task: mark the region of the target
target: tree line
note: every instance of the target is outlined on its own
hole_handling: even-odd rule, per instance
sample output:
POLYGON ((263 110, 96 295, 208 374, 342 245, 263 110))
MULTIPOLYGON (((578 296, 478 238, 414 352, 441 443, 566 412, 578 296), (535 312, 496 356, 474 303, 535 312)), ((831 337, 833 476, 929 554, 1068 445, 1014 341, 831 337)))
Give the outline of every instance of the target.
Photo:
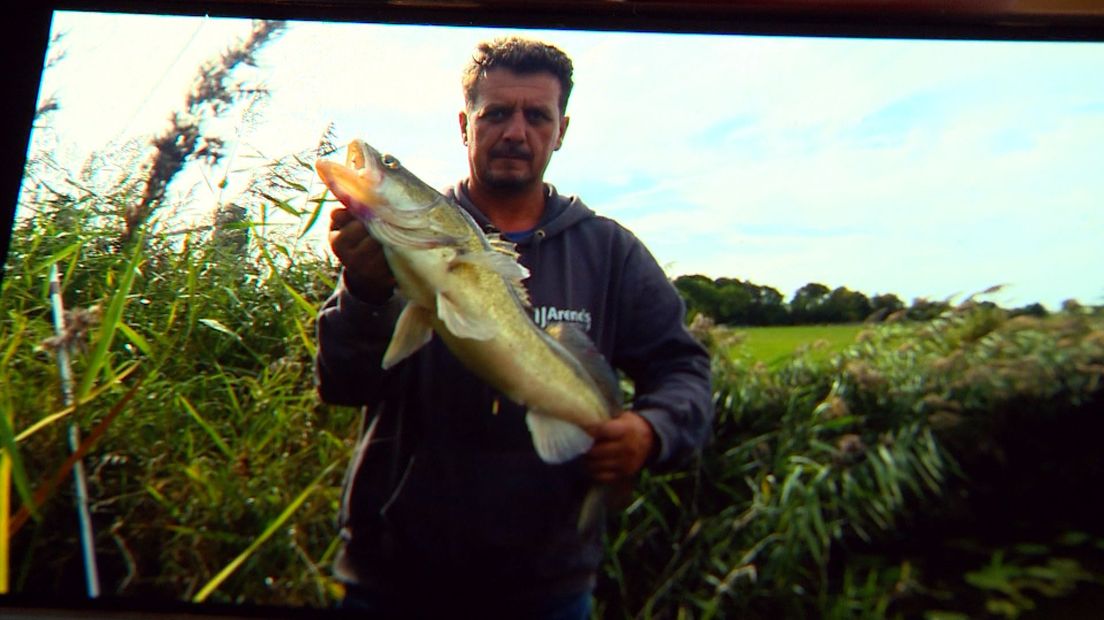
MULTIPOLYGON (((911 320, 928 320, 940 315, 951 307, 951 302, 916 298, 907 306, 896 294, 888 293, 871 296, 842 286, 832 289, 822 283, 809 283, 796 290, 788 302, 776 288, 728 277, 712 279, 702 275, 682 275, 672 281, 686 302, 688 319, 704 314, 718 324, 756 326, 848 323, 881 321, 892 315, 911 320)), ((1034 303, 1009 311, 1013 315, 1045 316, 1048 312, 1040 303, 1034 303)))

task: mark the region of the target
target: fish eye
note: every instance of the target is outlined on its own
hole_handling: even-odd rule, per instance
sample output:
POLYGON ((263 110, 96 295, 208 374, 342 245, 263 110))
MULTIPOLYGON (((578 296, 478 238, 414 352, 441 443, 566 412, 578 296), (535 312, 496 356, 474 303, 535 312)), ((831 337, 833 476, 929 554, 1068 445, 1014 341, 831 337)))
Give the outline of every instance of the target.
POLYGON ((381 163, 386 167, 390 169, 398 169, 401 165, 397 158, 390 154, 385 154, 381 156, 381 163))

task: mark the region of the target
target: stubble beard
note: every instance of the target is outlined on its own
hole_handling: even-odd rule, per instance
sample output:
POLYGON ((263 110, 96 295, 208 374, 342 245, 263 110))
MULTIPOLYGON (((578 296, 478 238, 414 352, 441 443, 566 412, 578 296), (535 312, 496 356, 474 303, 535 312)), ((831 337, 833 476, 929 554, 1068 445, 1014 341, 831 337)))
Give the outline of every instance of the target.
POLYGON ((535 185, 541 183, 541 178, 531 170, 520 172, 502 172, 494 171, 490 165, 482 176, 483 183, 487 188, 506 195, 512 195, 521 194, 530 189, 535 185))
POLYGON ((522 193, 533 185, 536 180, 532 175, 525 175, 524 177, 512 176, 501 176, 492 173, 486 176, 485 184, 488 188, 502 193, 512 195, 522 193))

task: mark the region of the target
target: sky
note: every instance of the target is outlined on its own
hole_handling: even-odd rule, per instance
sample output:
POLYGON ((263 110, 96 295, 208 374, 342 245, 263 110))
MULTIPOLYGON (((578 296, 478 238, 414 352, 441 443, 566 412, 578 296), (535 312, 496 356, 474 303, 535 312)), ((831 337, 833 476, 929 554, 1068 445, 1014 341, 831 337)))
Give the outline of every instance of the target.
MULTIPOLYGON (((267 161, 314 146, 331 122, 340 145, 361 137, 436 187, 445 187, 468 174, 456 116, 462 106, 459 72, 479 41, 519 33, 558 45, 573 58, 576 71, 568 134, 545 177, 563 193, 578 195, 599 214, 614 218, 641 238, 670 276, 689 274, 736 278, 777 288, 787 299, 806 282, 898 297, 957 300, 1000 283, 1005 287, 987 298, 1009 308, 1039 301, 1054 310, 1066 299, 1104 304, 1104 43, 892 40, 526 30, 296 22, 265 48, 245 76, 268 87, 271 96, 245 116, 239 111, 210 129, 238 144, 226 166, 235 179, 267 161)), ((44 74, 40 97, 55 96, 61 107, 50 120, 51 132, 31 139, 77 167, 88 153, 157 134, 181 105, 198 66, 251 30, 248 19, 56 13, 53 28, 66 55, 44 74)), ((201 205, 226 199, 194 174, 173 182, 201 205)), ((312 241, 324 247, 322 225, 312 241)))

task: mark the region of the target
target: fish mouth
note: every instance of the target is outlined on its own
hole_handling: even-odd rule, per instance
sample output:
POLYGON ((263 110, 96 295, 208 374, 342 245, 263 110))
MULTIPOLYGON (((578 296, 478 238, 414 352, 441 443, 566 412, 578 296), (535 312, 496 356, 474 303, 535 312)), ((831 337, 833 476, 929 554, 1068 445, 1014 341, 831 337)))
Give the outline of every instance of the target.
POLYGON ((370 166, 362 168, 353 168, 333 162, 323 160, 316 162, 315 166, 318 173, 324 183, 341 203, 352 210, 354 214, 363 217, 368 216, 373 208, 379 205, 380 199, 377 190, 382 180, 382 174, 370 166))

